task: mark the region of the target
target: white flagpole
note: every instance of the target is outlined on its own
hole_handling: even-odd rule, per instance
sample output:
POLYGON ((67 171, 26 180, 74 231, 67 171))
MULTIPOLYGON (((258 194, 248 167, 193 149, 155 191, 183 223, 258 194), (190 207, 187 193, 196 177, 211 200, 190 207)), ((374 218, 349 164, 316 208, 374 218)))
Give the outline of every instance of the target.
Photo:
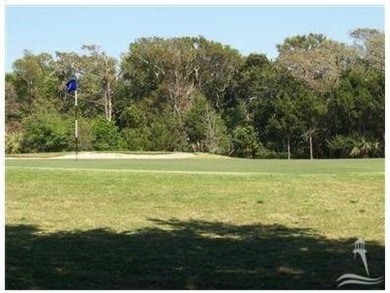
POLYGON ((75 135, 76 151, 76 161, 78 161, 78 124, 77 117, 78 119, 77 115, 78 117, 77 108, 77 88, 75 91, 75 135))

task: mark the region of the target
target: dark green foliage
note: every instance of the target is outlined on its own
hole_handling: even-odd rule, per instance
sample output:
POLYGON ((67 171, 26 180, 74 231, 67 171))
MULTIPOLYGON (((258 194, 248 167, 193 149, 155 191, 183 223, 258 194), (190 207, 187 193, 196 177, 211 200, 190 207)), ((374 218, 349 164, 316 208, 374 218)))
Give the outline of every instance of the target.
POLYGON ((147 128, 125 128, 121 131, 121 135, 123 139, 125 149, 132 151, 144 151, 149 149, 148 144, 149 143, 148 138, 147 128))
POLYGON ((24 132, 21 144, 21 148, 22 152, 59 152, 68 150, 70 146, 69 137, 70 132, 69 121, 58 115, 58 113, 51 111, 46 111, 42 110, 35 114, 30 116, 23 121, 24 128, 24 132))
POLYGON ((260 150, 260 146, 258 142, 254 128, 251 126, 239 126, 234 129, 232 136, 232 144, 233 150, 232 154, 239 157, 255 158, 260 150))
POLYGON ((112 122, 102 118, 97 118, 92 125, 92 146, 94 150, 103 151, 110 151, 121 150, 123 147, 123 141, 118 131, 118 127, 112 122))
POLYGON ((384 137, 385 127, 384 123, 385 107, 384 93, 385 88, 383 83, 384 79, 382 74, 378 72, 374 72, 359 66, 344 73, 340 86, 329 101, 327 120, 329 124, 329 134, 335 136, 340 135, 348 137, 353 137, 355 141, 374 141, 379 143, 376 154, 384 154, 384 137))
POLYGON ((204 142, 207 136, 207 125, 205 122, 205 114, 210 106, 208 104, 207 100, 202 96, 198 96, 195 100, 192 107, 188 112, 186 116, 185 123, 185 129, 188 136, 189 142, 192 144, 195 151, 204 151, 204 142))
POLYGON ((339 158, 345 158, 349 157, 352 150, 355 144, 355 139, 352 137, 340 135, 336 135, 335 137, 327 141, 328 145, 329 148, 332 153, 332 156, 339 158))
POLYGON ((229 150, 230 142, 225 124, 220 116, 213 108, 203 95, 197 95, 191 108, 186 114, 185 123, 185 130, 188 136, 188 140, 191 145, 193 150, 197 151, 224 154, 229 150))
POLYGON ((377 157, 381 156, 381 151, 379 142, 372 139, 368 139, 364 137, 355 137, 338 135, 332 139, 328 141, 328 147, 332 152, 332 156, 340 158, 344 158, 351 157, 360 158, 377 157))
POLYGON ((162 115, 151 122, 149 130, 149 136, 150 146, 149 150, 154 151, 189 151, 187 139, 185 135, 183 135, 183 131, 181 128, 179 119, 173 113, 169 111, 165 111, 162 115))
POLYGON ((120 126, 123 128, 129 127, 132 128, 138 128, 144 126, 146 123, 146 118, 142 110, 134 105, 125 108, 121 114, 120 119, 120 126))
POLYGON ((131 107, 126 107, 122 112, 119 119, 119 125, 122 127, 121 134, 125 144, 125 148, 132 151, 140 151, 149 149, 148 130, 146 126, 147 121, 143 111, 139 108, 134 105, 129 106, 131 107))
MULTIPOLYGON (((78 147, 80 151, 90 151, 94 150, 92 142, 93 138, 92 126, 94 122, 94 120, 93 119, 89 119, 81 118, 82 119, 78 119, 78 147)), ((73 128, 72 131, 70 135, 69 139, 72 143, 71 146, 71 150, 75 150, 75 140, 73 128)), ((73 127, 74 127, 73 117, 70 119, 72 126, 73 127)))
POLYGON ((64 84, 73 73, 79 73, 79 150, 200 151, 252 158, 310 158, 369 157, 384 156, 385 111, 384 32, 362 28, 350 33, 355 43, 351 46, 331 40, 320 34, 287 37, 279 47, 279 56, 274 62, 262 54, 250 54, 245 57, 229 46, 201 37, 157 38, 141 38, 132 43, 119 62, 94 45, 83 46, 84 54, 57 52, 55 57, 45 53, 35 55, 28 51, 14 63, 13 72, 7 73, 5 81, 5 114, 7 152, 34 152, 74 150, 74 96, 64 92, 64 84))

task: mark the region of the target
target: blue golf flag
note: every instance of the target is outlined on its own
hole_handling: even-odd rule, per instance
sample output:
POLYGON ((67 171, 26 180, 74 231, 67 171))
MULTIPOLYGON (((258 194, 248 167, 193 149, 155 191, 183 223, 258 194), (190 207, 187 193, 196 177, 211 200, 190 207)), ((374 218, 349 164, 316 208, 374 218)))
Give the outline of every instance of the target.
POLYGON ((77 90, 77 83, 75 78, 73 78, 69 80, 66 84, 66 89, 68 93, 72 93, 70 92, 77 90))

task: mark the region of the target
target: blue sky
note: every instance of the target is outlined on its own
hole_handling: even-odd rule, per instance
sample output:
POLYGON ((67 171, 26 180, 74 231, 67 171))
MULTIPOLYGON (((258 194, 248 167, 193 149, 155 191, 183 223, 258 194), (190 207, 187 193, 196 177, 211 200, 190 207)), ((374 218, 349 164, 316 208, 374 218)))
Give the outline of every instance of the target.
POLYGON ((254 6, 250 7, 236 6, 205 6, 201 7, 143 6, 83 6, 79 7, 61 6, 44 7, 40 6, 23 7, 19 6, 6 6, 6 72, 11 71, 13 61, 22 56, 25 49, 30 50, 34 53, 48 52, 52 54, 56 51, 73 51, 80 52, 80 47, 84 44, 98 44, 110 55, 118 58, 136 38, 153 36, 166 37, 195 36, 202 35, 209 39, 230 45, 245 55, 253 52, 264 53, 271 59, 277 56, 276 44, 282 43, 286 37, 313 32, 325 34, 329 38, 344 42, 351 42, 348 33, 355 28, 366 27, 384 30, 384 7, 376 6, 337 6, 327 7, 315 6, 311 7, 303 6, 254 6))

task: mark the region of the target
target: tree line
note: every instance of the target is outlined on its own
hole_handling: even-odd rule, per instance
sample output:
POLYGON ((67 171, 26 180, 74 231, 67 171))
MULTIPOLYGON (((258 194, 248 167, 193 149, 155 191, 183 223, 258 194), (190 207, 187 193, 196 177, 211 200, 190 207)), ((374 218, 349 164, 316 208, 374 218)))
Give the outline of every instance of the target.
POLYGON ((80 150, 109 151, 182 151, 205 152, 248 158, 323 158, 384 157, 385 107, 385 54, 384 33, 375 29, 361 28, 349 33, 354 45, 348 45, 328 38, 320 33, 289 37, 277 45, 278 55, 274 61, 262 54, 254 53, 244 56, 229 46, 202 37, 140 38, 133 42, 119 60, 108 55, 97 45, 84 45, 82 53, 56 51, 55 56, 46 53, 34 54, 25 50, 24 56, 14 62, 12 72, 6 73, 5 92, 6 152, 13 153, 71 151, 75 148, 74 129, 74 99, 65 90, 65 83, 75 75, 78 81, 80 150))

